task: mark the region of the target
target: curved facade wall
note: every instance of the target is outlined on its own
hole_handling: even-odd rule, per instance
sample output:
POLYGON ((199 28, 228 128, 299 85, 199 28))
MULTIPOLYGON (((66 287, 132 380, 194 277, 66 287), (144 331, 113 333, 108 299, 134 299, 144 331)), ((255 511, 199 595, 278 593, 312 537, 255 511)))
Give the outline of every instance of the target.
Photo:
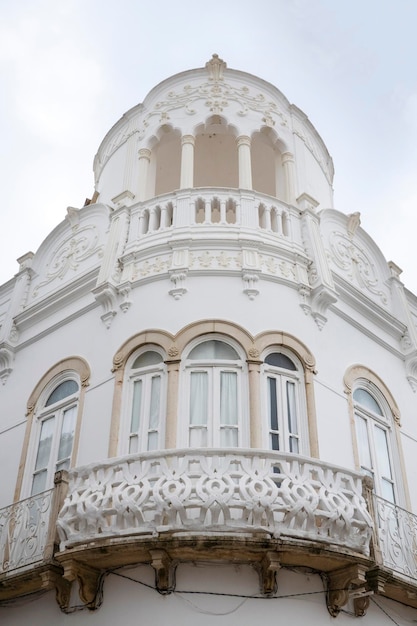
MULTIPOLYGON (((417 440, 414 410, 417 381, 417 299, 402 286, 399 267, 387 262, 374 241, 361 228, 359 214, 343 215, 332 207, 332 158, 308 118, 274 87, 253 76, 230 69, 216 55, 202 68, 171 77, 153 89, 142 104, 127 112, 106 135, 95 158, 96 193, 89 205, 71 210, 36 252, 21 257, 19 274, 0 288, 0 442, 7 479, 0 484, 0 611, 12 625, 36 610, 43 620, 64 611, 75 624, 84 622, 85 611, 99 611, 88 619, 113 624, 114 594, 123 597, 126 621, 152 614, 164 621, 172 601, 185 591, 239 594, 250 609, 244 616, 229 598, 224 615, 233 610, 242 624, 252 620, 254 597, 286 599, 285 618, 302 621, 303 611, 291 595, 317 593, 313 623, 321 624, 328 614, 346 621, 345 611, 364 618, 367 624, 381 624, 381 611, 368 600, 372 593, 388 612, 401 602, 410 620, 415 616, 417 503, 413 487, 417 440), (142 581, 153 589, 141 588, 141 611, 136 588, 142 581), (223 589, 217 583, 234 567, 223 589), (28 608, 22 600, 30 595, 33 601, 28 608), (10 603, 23 603, 11 613, 10 603)), ((220 600, 210 595, 196 605, 211 620, 220 600)), ((189 603, 178 611, 185 623, 196 617, 189 603)), ((267 601, 259 609, 268 618, 267 601)))

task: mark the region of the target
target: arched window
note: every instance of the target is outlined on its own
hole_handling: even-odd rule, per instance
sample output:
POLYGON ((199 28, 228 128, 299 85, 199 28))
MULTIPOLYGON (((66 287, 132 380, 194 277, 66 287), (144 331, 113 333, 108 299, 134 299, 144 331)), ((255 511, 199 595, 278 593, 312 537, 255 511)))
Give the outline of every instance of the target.
POLYGON ((51 386, 39 403, 35 413, 37 425, 37 442, 35 458, 32 469, 31 485, 30 494, 34 495, 52 487, 54 475, 56 471, 69 468, 72 454, 78 410, 79 391, 80 387, 78 382, 73 379, 66 379, 51 386))
POLYGON ((236 447, 242 445, 242 378, 243 362, 236 348, 220 339, 210 339, 199 343, 192 348, 185 359, 183 372, 185 377, 183 406, 188 417, 187 439, 184 443, 192 447, 236 447))
POLYGON ((268 440, 267 445, 270 449, 299 454, 308 452, 308 437, 306 432, 306 411, 302 367, 295 356, 283 352, 273 351, 265 357, 263 367, 265 398, 265 414, 267 423, 266 427, 268 440))
POLYGON ((393 503, 396 501, 396 488, 394 477, 393 462, 391 448, 391 419, 388 406, 377 389, 364 382, 358 381, 353 391, 353 400, 357 442, 359 459, 362 470, 372 477, 374 482, 374 489, 376 494, 393 503))
MULTIPOLYGON (((132 363, 128 368, 129 390, 128 431, 127 442, 127 452, 132 454, 141 451, 154 450, 163 448, 164 414, 166 404, 165 400, 166 392, 166 370, 162 354, 154 348, 148 346, 146 350, 133 356, 132 363)), ((122 446, 124 452, 126 445, 123 441, 122 446)))

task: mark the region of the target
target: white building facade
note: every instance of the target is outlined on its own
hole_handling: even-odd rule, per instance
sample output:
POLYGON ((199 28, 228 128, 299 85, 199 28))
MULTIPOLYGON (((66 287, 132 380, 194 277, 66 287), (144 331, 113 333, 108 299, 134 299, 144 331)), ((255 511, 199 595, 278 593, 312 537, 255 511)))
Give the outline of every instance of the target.
POLYGON ((3 476, 0 486, 0 618, 7 624, 133 624, 143 619, 159 624, 252 624, 259 618, 302 624, 347 623, 356 617, 368 625, 404 624, 417 618, 417 423, 415 414, 417 381, 417 298, 403 287, 398 266, 388 261, 360 225, 360 214, 343 215, 333 207, 333 163, 324 143, 306 116, 273 86, 256 77, 230 68, 215 54, 205 67, 173 76, 155 87, 141 104, 127 112, 105 137, 94 160, 95 193, 82 209, 68 208, 66 218, 50 233, 37 252, 20 257, 18 274, 0 288, 0 440, 3 476))

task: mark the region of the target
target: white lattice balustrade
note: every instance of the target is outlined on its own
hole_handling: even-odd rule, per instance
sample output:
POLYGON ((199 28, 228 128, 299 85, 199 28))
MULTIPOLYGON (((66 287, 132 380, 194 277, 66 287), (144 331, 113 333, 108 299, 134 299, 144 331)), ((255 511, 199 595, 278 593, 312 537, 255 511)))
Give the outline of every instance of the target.
POLYGON ((125 535, 155 535, 159 533, 223 533, 246 534, 267 533, 274 537, 286 536, 324 542, 368 554, 372 523, 362 496, 362 482, 359 474, 296 456, 250 450, 234 452, 230 450, 199 449, 150 453, 129 456, 75 469, 70 471, 68 495, 58 517, 58 529, 61 540, 61 549, 88 540, 125 535))

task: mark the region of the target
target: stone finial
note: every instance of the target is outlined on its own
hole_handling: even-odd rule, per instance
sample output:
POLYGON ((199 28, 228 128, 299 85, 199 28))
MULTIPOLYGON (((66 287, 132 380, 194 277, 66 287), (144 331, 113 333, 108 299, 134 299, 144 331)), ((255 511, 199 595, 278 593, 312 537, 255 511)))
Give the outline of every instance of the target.
POLYGON ((207 62, 205 66, 208 71, 209 75, 209 80, 218 81, 223 81, 223 72, 227 65, 223 60, 219 58, 218 54, 213 54, 211 59, 207 62))

